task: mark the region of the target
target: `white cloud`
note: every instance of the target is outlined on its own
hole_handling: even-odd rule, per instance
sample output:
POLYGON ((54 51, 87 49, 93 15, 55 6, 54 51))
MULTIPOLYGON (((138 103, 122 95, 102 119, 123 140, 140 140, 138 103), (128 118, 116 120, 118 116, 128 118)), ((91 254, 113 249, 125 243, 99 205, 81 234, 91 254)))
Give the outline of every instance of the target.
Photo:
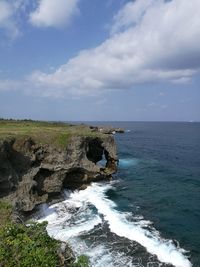
POLYGON ((0 4, 0 11, 1 9, 0 16, 0 23, 2 23, 11 17, 12 13, 12 10, 10 5, 5 1, 1 1, 0 4))
POLYGON ((55 27, 57 28, 65 26, 69 24, 74 16, 78 13, 78 4, 79 0, 40 0, 37 9, 30 14, 30 21, 33 26, 40 27, 55 27))
POLYGON ((13 39, 19 36, 20 33, 15 20, 14 17, 15 12, 15 8, 12 4, 11 2, 2 0, 0 2, 0 28, 4 30, 6 35, 10 38, 13 39))
POLYGON ((137 0, 137 1, 133 3, 132 1, 127 3, 114 17, 113 19, 113 23, 111 28, 111 32, 112 34, 124 29, 127 29, 127 27, 131 26, 131 25, 139 23, 146 11, 155 1, 153 0, 137 0))
POLYGON ((48 73, 36 72, 29 77, 30 82, 35 84, 44 91, 47 90, 51 96, 56 95, 58 90, 61 94, 70 93, 76 95, 96 95, 104 90, 133 88, 136 84, 161 81, 178 83, 189 81, 195 73, 199 71, 200 67, 200 19, 198 10, 200 10, 200 0, 175 0, 168 2, 161 0, 152 0, 149 5, 145 5, 147 1, 137 0, 139 1, 129 3, 114 17, 115 34, 99 46, 93 49, 83 51, 52 73, 48 73), (126 11, 130 19, 126 23, 122 17, 126 17, 126 11), (136 10, 133 16, 131 21, 131 10, 136 10), (119 20, 117 24, 117 17, 119 20))
POLYGON ((79 12, 78 8, 78 4, 79 0, 25 0, 0 0, 0 29, 2 33, 3 33, 1 37, 9 37, 9 39, 14 39, 22 34, 21 29, 21 25, 27 22, 27 18, 34 26, 41 27, 60 27, 68 25, 71 21, 74 16, 79 12), (29 14, 30 10, 34 10, 29 14))
MULTIPOLYGON (((37 71, 28 76, 24 81, 30 91, 45 97, 63 97, 69 94, 76 96, 94 96, 111 90, 122 89, 129 89, 139 84, 143 84, 151 82, 170 82, 178 84, 185 83, 191 80, 193 76, 200 70, 200 19, 198 10, 200 10, 200 0, 173 0, 167 2, 163 0, 155 0, 149 1, 149 5, 145 4, 148 1, 138 0, 135 2, 130 2, 122 8, 114 18, 113 25, 115 33, 99 46, 92 49, 81 51, 77 56, 50 73, 37 71), (131 18, 131 11, 135 10, 131 18), (126 14, 129 19, 125 21, 126 14)), ((40 9, 36 9, 39 13, 40 9)))
POLYGON ((0 80, 0 92, 5 91, 18 90, 18 89, 23 87, 21 86, 25 83, 24 82, 11 80, 0 80))

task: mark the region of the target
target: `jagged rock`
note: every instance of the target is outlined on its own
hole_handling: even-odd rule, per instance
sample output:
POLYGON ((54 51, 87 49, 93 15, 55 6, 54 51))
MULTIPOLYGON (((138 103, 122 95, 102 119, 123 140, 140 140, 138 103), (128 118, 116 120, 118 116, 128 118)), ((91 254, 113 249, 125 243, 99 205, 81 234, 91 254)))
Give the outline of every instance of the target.
POLYGON ((36 143, 31 137, 24 140, 11 139, 0 141, 0 198, 4 198, 10 201, 21 211, 32 211, 36 205, 49 201, 54 196, 61 192, 63 188, 76 189, 84 189, 90 182, 105 179, 110 179, 112 174, 116 172, 118 160, 114 138, 110 135, 102 135, 102 137, 96 136, 77 136, 72 138, 66 148, 62 150, 50 145, 41 145, 36 143), (106 163, 104 167, 97 163, 105 157, 106 163))
POLYGON ((67 243, 63 242, 61 242, 60 248, 58 249, 58 253, 57 251, 59 257, 61 266, 65 267, 69 266, 73 266, 73 262, 75 261, 75 256, 72 250, 67 243))

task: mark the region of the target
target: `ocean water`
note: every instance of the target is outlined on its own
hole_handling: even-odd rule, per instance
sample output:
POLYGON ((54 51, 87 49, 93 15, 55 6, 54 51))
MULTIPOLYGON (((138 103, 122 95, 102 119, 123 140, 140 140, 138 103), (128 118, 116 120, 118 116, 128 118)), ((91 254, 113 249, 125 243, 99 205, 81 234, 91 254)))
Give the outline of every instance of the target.
POLYGON ((84 191, 76 192, 65 191, 65 201, 51 206, 43 205, 41 209, 40 221, 45 220, 49 222, 47 229, 50 235, 56 238, 70 243, 77 255, 84 254, 89 256, 91 266, 98 267, 106 266, 113 267, 133 266, 138 267, 165 267, 170 266, 183 267, 200 267, 200 123, 178 123, 126 122, 107 123, 117 127, 124 127, 127 131, 123 134, 116 134, 115 137, 117 145, 119 158, 119 170, 112 182, 94 183, 84 191))

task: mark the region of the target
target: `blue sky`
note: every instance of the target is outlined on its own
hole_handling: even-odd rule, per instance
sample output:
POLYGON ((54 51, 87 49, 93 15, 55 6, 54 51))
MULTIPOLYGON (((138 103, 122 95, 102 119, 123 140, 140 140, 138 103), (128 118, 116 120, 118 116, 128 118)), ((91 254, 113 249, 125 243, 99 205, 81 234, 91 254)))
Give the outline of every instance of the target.
POLYGON ((0 117, 9 118, 26 118, 48 120, 63 120, 67 121, 78 120, 87 120, 180 121, 200 121, 199 101, 200 97, 199 87, 200 81, 200 19, 199 15, 200 5, 200 0, 174 0, 170 1, 158 0, 140 0, 134 1, 120 0, 0 0, 0 117))

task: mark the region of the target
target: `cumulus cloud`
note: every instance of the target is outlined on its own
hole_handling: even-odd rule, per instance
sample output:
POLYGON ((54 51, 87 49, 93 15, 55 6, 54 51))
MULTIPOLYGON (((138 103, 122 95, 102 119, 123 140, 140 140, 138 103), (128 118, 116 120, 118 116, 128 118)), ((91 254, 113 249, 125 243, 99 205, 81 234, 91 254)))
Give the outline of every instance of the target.
POLYGON ((7 37, 12 40, 22 35, 22 33, 20 27, 24 18, 26 15, 27 9, 28 7, 33 8, 34 6, 34 1, 29 0, 23 1, 25 0, 0 0, 0 23, 1 37, 7 37))
POLYGON ((15 6, 13 6, 11 2, 2 0, 0 2, 0 29, 2 29, 4 30, 6 35, 12 39, 16 38, 20 33, 15 20, 14 18, 15 12, 15 6))
POLYGON ((65 26, 69 24, 74 16, 78 13, 78 4, 79 0, 40 0, 38 6, 35 11, 33 11, 30 15, 30 21, 33 26, 40 27, 55 27, 57 28, 65 26))
POLYGON ((12 10, 10 5, 5 1, 1 1, 0 4, 0 11, 1 9, 0 16, 0 23, 2 23, 6 20, 9 19, 12 14, 12 10))
MULTIPOLYGON (((111 90, 124 89, 130 89, 139 84, 143 84, 151 82, 171 82, 178 85, 190 81, 195 74, 199 72, 200 68, 200 20, 199 16, 200 4, 200 0, 174 0, 170 1, 160 0, 152 0, 148 1, 138 0, 127 3, 114 17, 113 21, 112 34, 108 39, 96 48, 81 51, 78 55, 50 73, 37 71, 26 77, 25 82, 30 91, 37 93, 45 97, 63 97, 69 94, 76 96, 94 96, 111 90)), ((40 15, 40 9, 42 0, 37 10, 40 15)))
POLYGON ((8 36, 10 39, 14 39, 22 34, 21 27, 28 20, 33 26, 42 27, 62 27, 68 25, 76 14, 79 12, 78 8, 78 4, 79 0, 25 0, 0 0, 0 28, 2 37, 8 36))
POLYGON ((114 18, 113 26, 114 32, 109 39, 96 48, 83 51, 52 73, 35 72, 29 78, 30 82, 49 91, 51 95, 56 95, 58 90, 64 92, 79 95, 94 95, 104 90, 133 88, 136 84, 161 81, 168 82, 181 83, 189 81, 195 73, 199 71, 200 65, 200 19, 198 10, 200 10, 200 0, 175 0, 171 1, 157 0, 146 1, 138 0, 135 2, 130 2, 124 6, 114 18))
POLYGON ((134 25, 132 24, 136 24, 140 22, 146 11, 155 1, 153 0, 147 0, 149 1, 143 0, 138 0, 135 2, 129 2, 115 15, 113 19, 113 23, 111 27, 111 34, 115 33, 124 29, 128 29, 126 28, 134 25))

